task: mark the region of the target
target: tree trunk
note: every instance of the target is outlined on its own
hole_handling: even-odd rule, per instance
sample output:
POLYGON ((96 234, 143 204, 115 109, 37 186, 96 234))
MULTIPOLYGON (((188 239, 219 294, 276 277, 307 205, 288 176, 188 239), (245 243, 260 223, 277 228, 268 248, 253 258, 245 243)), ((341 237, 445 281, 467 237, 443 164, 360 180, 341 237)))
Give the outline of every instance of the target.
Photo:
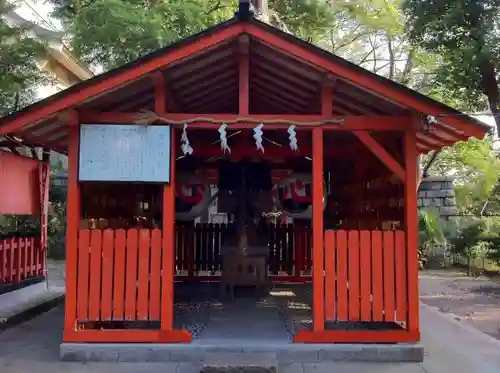
POLYGON ((480 70, 481 78, 480 85, 488 99, 489 106, 491 111, 494 116, 495 121, 497 130, 497 136, 500 135, 500 93, 497 80, 494 62, 490 59, 489 59, 480 64, 480 70))
POLYGON ((255 17, 261 21, 265 23, 269 23, 270 18, 269 17, 269 11, 268 0, 251 0, 251 3, 253 7, 255 13, 255 17))
POLYGON ((412 48, 408 53, 404 68, 401 76, 400 83, 406 86, 410 86, 410 81, 411 75, 410 75, 413 69, 413 63, 414 51, 412 48))
POLYGON ((392 37, 388 34, 387 34, 389 59, 390 59, 389 66, 389 79, 394 80, 395 70, 395 57, 392 42, 392 37))
POLYGON ((470 276, 471 276, 471 260, 470 256, 467 256, 467 275, 470 276))

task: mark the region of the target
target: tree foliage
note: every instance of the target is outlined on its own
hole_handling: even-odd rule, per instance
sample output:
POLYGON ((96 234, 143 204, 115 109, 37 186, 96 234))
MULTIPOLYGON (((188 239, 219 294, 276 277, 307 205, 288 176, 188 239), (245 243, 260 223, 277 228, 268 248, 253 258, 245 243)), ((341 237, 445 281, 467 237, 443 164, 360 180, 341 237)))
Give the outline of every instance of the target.
POLYGON ((35 93, 37 88, 46 81, 46 78, 41 72, 37 62, 43 55, 45 50, 43 43, 33 37, 27 30, 8 23, 5 18, 6 14, 13 9, 13 5, 4 0, 0 2, 0 115, 4 115, 14 111, 32 102, 35 98, 35 93))
POLYGON ((55 6, 54 15, 60 19, 72 35, 71 44, 76 54, 88 64, 101 65, 106 70, 116 67, 202 30, 220 21, 230 18, 235 10, 235 2, 231 0, 152 0, 148 1, 124 0, 52 0, 55 6))
MULTIPOLYGON (((500 114, 500 92, 498 84, 498 65, 500 57, 500 0, 406 0, 403 7, 407 17, 407 28, 412 42, 426 51, 438 54, 440 59, 435 81, 437 90, 448 90, 455 100, 456 106, 465 111, 490 109, 494 115, 500 114)), ((497 128, 500 128, 500 117, 496 116, 497 128)))
POLYGON ((430 170, 433 175, 452 175, 456 178, 454 179, 457 203, 462 213, 469 214, 480 214, 482 208, 486 200, 493 197, 496 193, 495 187, 500 176, 500 161, 493 149, 493 143, 489 137, 484 140, 471 139, 466 142, 460 142, 443 150, 430 170))

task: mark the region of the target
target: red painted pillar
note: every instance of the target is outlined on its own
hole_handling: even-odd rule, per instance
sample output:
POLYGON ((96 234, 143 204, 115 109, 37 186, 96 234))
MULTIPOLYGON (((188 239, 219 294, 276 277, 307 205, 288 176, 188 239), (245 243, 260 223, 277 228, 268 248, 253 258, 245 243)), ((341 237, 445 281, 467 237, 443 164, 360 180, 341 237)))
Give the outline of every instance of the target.
POLYGON ((318 332, 324 330, 325 317, 324 296, 324 238, 323 215, 323 200, 324 196, 323 181, 323 130, 321 127, 313 128, 313 155, 312 159, 313 203, 313 217, 312 221, 313 231, 313 331, 318 332))
POLYGON ((80 132, 78 115, 76 111, 70 111, 69 116, 70 125, 68 136, 68 171, 67 212, 66 245, 66 284, 64 332, 70 339, 72 333, 76 327, 77 289, 77 243, 80 220, 80 193, 78 181, 78 174, 79 142, 80 132))
POLYGON ((408 287, 408 318, 407 327, 410 332, 414 333, 416 341, 420 339, 419 324, 419 305, 418 270, 418 222, 417 199, 417 159, 418 155, 416 145, 417 142, 415 129, 408 129, 405 133, 404 139, 405 173, 405 224, 408 273, 407 271, 408 287))

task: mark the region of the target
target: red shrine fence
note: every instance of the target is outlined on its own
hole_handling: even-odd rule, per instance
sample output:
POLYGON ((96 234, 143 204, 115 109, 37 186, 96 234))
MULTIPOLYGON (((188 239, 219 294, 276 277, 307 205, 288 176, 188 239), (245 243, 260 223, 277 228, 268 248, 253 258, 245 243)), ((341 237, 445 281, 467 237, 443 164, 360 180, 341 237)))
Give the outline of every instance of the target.
POLYGON ((329 230, 325 232, 325 316, 326 320, 396 323, 402 326, 407 322, 407 291, 408 287, 405 233, 401 231, 329 230))
POLYGON ((13 237, 9 238, 0 239, 0 285, 13 285, 20 284, 24 281, 33 278, 44 276, 46 269, 45 252, 42 248, 41 242, 39 237, 13 237))
MULTIPOLYGON (((162 231, 158 229, 100 230, 83 229, 79 231, 77 246, 77 289, 67 289, 76 293, 76 311, 77 329, 96 330, 107 341, 120 341, 120 331, 141 330, 145 333, 141 338, 148 339, 155 330, 159 330, 161 321, 161 308, 166 295, 162 293, 162 276, 166 276, 162 254, 162 231)), ((394 331, 388 338, 407 339, 408 305, 408 286, 405 235, 403 231, 329 230, 325 233, 325 322, 336 321, 352 324, 358 322, 369 322, 394 331)), ((216 250, 221 241, 224 225, 210 224, 202 224, 193 227, 179 226, 175 239, 183 244, 177 249, 177 273, 191 269, 195 279, 216 279, 217 275, 196 275, 202 271, 216 271, 219 267, 216 258, 216 250), (194 247, 193 256, 187 257, 189 247, 194 247)), ((294 277, 295 263, 304 263, 301 268, 311 269, 310 252, 310 228, 303 228, 298 236, 289 225, 278 225, 271 239, 271 250, 274 256, 270 265, 270 272, 288 271, 281 280, 294 277), (304 256, 292 255, 298 251, 304 252, 304 256)), ((344 333, 349 333, 348 341, 355 337, 356 329, 346 327, 344 333)), ((310 274, 302 274, 303 282, 310 280, 310 274)), ((177 279, 187 278, 187 275, 178 275, 177 279)), ((82 334, 81 341, 87 338, 82 334)))

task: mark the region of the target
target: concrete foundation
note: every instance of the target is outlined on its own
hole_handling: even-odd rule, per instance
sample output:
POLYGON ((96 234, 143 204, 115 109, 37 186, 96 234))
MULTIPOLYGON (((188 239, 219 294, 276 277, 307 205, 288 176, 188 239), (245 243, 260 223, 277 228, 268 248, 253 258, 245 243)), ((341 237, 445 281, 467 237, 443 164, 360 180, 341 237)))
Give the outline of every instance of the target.
POLYGON ((60 347, 60 356, 63 361, 138 362, 161 362, 192 363, 201 367, 214 366, 244 366, 275 367, 297 363, 314 363, 338 361, 379 362, 422 362, 424 354, 423 346, 418 344, 280 344, 260 342, 262 343, 217 345, 183 344, 121 344, 99 343, 63 343, 60 347))

